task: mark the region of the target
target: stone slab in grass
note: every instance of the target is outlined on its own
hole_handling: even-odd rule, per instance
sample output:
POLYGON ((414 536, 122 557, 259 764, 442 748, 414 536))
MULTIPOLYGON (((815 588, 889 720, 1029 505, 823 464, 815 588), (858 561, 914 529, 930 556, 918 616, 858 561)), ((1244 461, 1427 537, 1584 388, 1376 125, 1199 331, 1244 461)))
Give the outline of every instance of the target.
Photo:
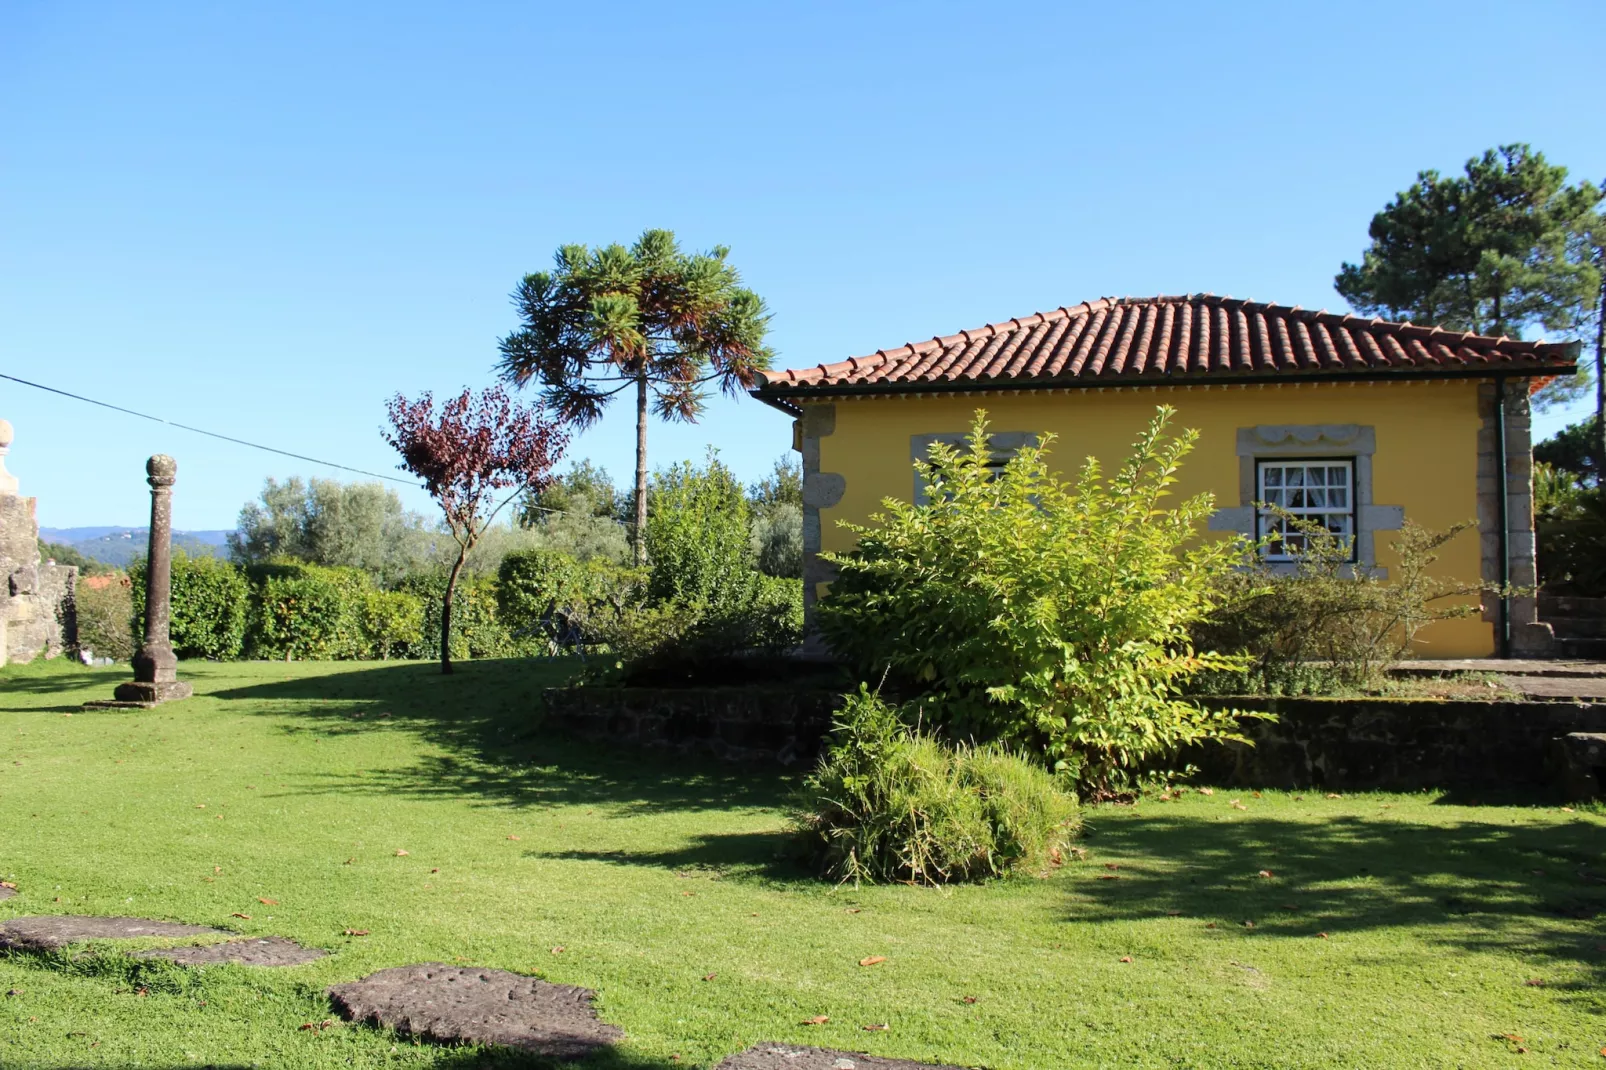
POLYGON ((622 1029, 599 1020, 591 1004, 595 993, 581 987, 553 984, 505 971, 428 963, 382 970, 361 980, 328 988, 338 1012, 348 1020, 392 1027, 403 1033, 438 1042, 493 1044, 559 1058, 579 1058, 622 1039, 622 1029))
POLYGON ((5 900, 17 895, 17 887, 9 882, 0 882, 0 900, 5 900))
POLYGON ((227 963, 268 967, 302 965, 326 956, 327 952, 321 949, 303 947, 294 941, 278 936, 234 940, 210 945, 152 949, 136 953, 139 958, 164 958, 184 966, 200 966, 227 963))
POLYGON ((58 949, 77 942, 99 939, 131 939, 147 937, 187 937, 205 935, 232 935, 221 929, 144 918, 64 915, 60 916, 28 916, 13 918, 0 924, 0 950, 46 951, 58 949))
POLYGON ((858 1053, 787 1044, 761 1043, 729 1057, 717 1065, 716 1070, 962 1070, 957 1067, 876 1057, 858 1053))

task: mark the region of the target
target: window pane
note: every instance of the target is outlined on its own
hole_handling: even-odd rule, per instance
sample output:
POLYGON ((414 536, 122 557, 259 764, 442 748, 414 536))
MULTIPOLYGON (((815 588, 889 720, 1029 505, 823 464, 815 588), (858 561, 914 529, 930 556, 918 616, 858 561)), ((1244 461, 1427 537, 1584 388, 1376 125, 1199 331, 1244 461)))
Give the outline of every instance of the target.
POLYGON ((1282 486, 1282 473, 1281 469, 1273 466, 1267 466, 1263 468, 1264 476, 1264 484, 1267 488, 1278 487, 1282 486))
POLYGON ((1309 473, 1310 477, 1309 482, 1312 487, 1321 487, 1326 485, 1326 469, 1320 468, 1312 468, 1309 473))
MULTIPOLYGON (((1313 488, 1306 492, 1309 506, 1316 508, 1325 508, 1327 504, 1327 494, 1326 490, 1313 488)), ((1311 473, 1315 476, 1320 476, 1322 472, 1318 471, 1311 473)))
POLYGON ((1304 485, 1304 469, 1301 467, 1291 467, 1286 470, 1286 475, 1287 485, 1291 487, 1300 487, 1304 485))
POLYGON ((1291 489, 1287 490, 1287 507, 1295 509, 1302 509, 1305 505, 1304 491, 1300 489, 1291 489))
POLYGON ((1340 487, 1336 488, 1331 488, 1327 491, 1329 506, 1335 508, 1347 509, 1349 505, 1348 492, 1345 488, 1340 487))
POLYGON ((1347 466, 1336 466, 1328 468, 1328 482, 1330 486, 1339 487, 1347 487, 1349 480, 1349 470, 1347 466))
POLYGON ((1274 488, 1266 490, 1264 500, 1270 505, 1281 505, 1283 500, 1283 490, 1274 488))

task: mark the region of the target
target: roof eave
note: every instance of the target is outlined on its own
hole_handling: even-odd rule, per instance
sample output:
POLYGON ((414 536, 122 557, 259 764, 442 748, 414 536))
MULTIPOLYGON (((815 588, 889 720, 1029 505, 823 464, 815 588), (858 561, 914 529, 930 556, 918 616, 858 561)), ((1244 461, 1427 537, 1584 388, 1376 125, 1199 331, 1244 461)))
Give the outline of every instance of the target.
MULTIPOLYGON (((1223 374, 1094 378, 1067 377, 1043 379, 972 379, 937 381, 769 385, 750 391, 755 398, 780 408, 785 399, 872 394, 975 393, 982 392, 1179 386, 1256 385, 1320 382, 1551 377, 1578 374, 1577 363, 1469 368, 1418 368, 1348 370, 1296 374, 1223 374)), ((1581 343, 1569 343, 1576 354, 1581 343)))

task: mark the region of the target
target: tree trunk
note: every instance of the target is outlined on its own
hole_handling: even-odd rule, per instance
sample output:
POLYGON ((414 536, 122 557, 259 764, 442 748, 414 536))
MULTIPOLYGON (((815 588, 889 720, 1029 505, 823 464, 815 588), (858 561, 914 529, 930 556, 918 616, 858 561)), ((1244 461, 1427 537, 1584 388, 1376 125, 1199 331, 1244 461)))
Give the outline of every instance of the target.
POLYGON ((635 501, 633 560, 636 567, 643 567, 646 563, 645 529, 647 518, 647 431, 649 390, 647 377, 644 370, 637 379, 637 423, 635 501))
POLYGON ((1595 366, 1596 388, 1596 485, 1606 490, 1606 271, 1603 271, 1597 320, 1595 366))
POLYGON ((443 599, 440 647, 441 674, 452 674, 454 670, 451 660, 450 649, 451 620, 455 587, 466 559, 468 547, 460 544, 460 552, 451 570, 443 599))

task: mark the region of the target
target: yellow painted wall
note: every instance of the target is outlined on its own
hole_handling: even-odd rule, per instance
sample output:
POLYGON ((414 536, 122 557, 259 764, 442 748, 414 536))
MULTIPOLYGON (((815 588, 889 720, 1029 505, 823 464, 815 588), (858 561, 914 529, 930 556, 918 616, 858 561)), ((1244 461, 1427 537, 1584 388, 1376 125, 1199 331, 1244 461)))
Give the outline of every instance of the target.
MULTIPOLYGON (((1475 518, 1478 415, 1476 380, 1096 390, 980 395, 903 396, 829 399, 836 409, 834 433, 820 439, 820 471, 844 476, 846 490, 836 506, 821 510, 822 550, 850 549, 853 535, 837 525, 840 519, 864 524, 886 496, 909 500, 914 492, 909 443, 912 435, 967 431, 976 408, 987 409, 992 432, 1053 432, 1050 460, 1065 474, 1073 474, 1087 455, 1096 455, 1108 470, 1125 458, 1130 443, 1161 403, 1178 409, 1174 426, 1196 428, 1202 433, 1196 451, 1185 461, 1176 490, 1180 498, 1209 489, 1220 507, 1240 505, 1236 432, 1239 427, 1281 424, 1359 424, 1376 428, 1372 503, 1404 506, 1406 517, 1430 530, 1475 518)), ((1477 616, 1433 625, 1421 633, 1416 655, 1433 658, 1483 657, 1495 651, 1493 627, 1477 616)), ((1479 534, 1472 529, 1445 547, 1437 567, 1439 574, 1469 583, 1480 579, 1479 534)), ((1393 531, 1376 533, 1377 565, 1394 568, 1393 531)))

